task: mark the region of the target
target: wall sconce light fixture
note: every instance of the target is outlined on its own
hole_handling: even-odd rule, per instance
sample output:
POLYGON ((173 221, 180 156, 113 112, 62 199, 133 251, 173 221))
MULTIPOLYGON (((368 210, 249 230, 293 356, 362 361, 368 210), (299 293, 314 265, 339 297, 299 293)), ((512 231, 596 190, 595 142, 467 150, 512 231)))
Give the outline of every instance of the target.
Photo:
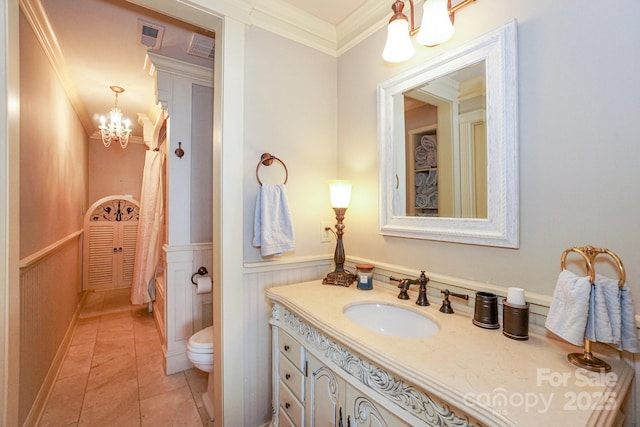
POLYGON ((408 0, 410 7, 411 23, 403 11, 405 4, 405 0, 396 0, 391 7, 394 13, 389 22, 387 40, 382 55, 383 59, 388 62, 402 62, 411 58, 415 52, 411 37, 417 34, 416 41, 421 44, 430 47, 443 43, 452 37, 455 31, 453 25, 455 12, 476 0, 463 0, 452 8, 450 0, 424 0, 422 20, 420 27, 414 27, 414 19, 415 13, 413 0, 408 0))
MULTIPOLYGON (((343 222, 348 205, 350 201, 351 185, 348 181, 335 180, 330 182, 330 193, 331 203, 335 212, 337 221, 335 234, 337 239, 334 256, 335 270, 327 275, 323 280, 323 284, 335 285, 348 287, 355 280, 355 276, 344 268, 345 256, 345 252, 342 239, 345 227, 343 222)), ((333 231, 330 227, 326 227, 327 231, 333 231)))

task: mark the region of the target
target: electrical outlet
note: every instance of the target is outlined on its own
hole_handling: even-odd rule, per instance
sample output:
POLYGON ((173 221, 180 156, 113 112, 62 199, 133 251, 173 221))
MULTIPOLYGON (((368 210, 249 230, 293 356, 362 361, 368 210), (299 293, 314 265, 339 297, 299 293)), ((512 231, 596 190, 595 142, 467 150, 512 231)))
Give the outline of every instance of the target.
POLYGON ((322 243, 331 241, 331 231, 326 229, 327 227, 331 228, 332 226, 330 222, 328 221, 321 221, 321 227, 320 242, 322 243))

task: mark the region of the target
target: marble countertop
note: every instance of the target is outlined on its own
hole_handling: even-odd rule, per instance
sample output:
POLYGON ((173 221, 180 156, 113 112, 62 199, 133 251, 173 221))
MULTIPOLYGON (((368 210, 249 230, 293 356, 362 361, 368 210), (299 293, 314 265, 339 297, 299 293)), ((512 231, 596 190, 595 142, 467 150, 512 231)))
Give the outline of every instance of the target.
POLYGON ((605 426, 613 423, 633 376, 633 370, 623 360, 603 357, 612 367, 612 373, 598 374, 576 368, 567 361, 567 353, 582 352, 580 348, 545 335, 544 329, 530 330, 528 341, 515 341, 504 336, 501 329, 489 330, 472 325, 472 318, 463 313, 445 314, 439 312, 440 301, 433 303, 427 307, 416 306, 414 297, 405 301, 397 299, 397 293, 374 282, 374 290, 360 291, 355 286, 345 287, 322 285, 320 280, 291 285, 274 287, 267 290, 267 296, 271 301, 279 303, 334 341, 396 376, 443 400, 489 425, 538 426, 542 425, 593 426, 605 426), (342 313, 347 306, 369 302, 384 303, 404 307, 426 316, 438 324, 440 332, 433 336, 424 338, 405 338, 382 335, 355 324, 342 313))

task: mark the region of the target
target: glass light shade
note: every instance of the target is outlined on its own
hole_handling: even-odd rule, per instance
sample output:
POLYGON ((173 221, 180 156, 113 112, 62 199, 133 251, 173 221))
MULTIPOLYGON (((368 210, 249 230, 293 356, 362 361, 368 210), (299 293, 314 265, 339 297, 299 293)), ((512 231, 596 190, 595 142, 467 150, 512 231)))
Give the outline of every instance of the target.
POLYGON ((388 24, 388 29, 387 40, 383 51, 382 56, 385 61, 394 63, 406 61, 412 57, 415 51, 410 35, 409 22, 405 19, 395 19, 388 24))
POLYGON ((351 189, 352 185, 349 181, 339 180, 330 181, 330 195, 331 203, 334 208, 344 208, 348 207, 350 200, 351 189))
POLYGON ((426 0, 423 6, 423 17, 420 29, 416 38, 419 43, 426 46, 434 46, 442 43, 450 39, 454 34, 455 30, 451 21, 448 9, 448 0, 426 0))

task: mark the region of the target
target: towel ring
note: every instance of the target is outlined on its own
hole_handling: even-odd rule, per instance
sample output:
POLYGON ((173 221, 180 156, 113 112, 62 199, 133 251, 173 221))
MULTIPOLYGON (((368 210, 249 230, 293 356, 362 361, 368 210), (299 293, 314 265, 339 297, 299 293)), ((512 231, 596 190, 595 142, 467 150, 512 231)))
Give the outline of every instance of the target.
MULTIPOLYGON (((565 250, 562 255, 561 260, 561 266, 562 270, 566 269, 566 257, 572 251, 578 253, 585 259, 591 282, 593 287, 595 284, 595 272, 594 263, 595 257, 599 254, 606 254, 613 258, 617 264, 619 271, 619 275, 618 288, 621 289, 625 283, 626 275, 623 264, 619 257, 609 249, 601 248, 596 248, 592 246, 585 246, 581 247, 572 247, 565 250)), ((575 366, 595 372, 608 372, 612 369, 608 363, 594 356, 591 349, 592 341, 584 337, 584 351, 582 354, 578 353, 572 353, 567 356, 569 362, 575 366)))
POLYGON ((256 178, 258 183, 262 186, 262 182, 259 177, 259 173, 258 172, 261 166, 261 165, 268 166, 272 164, 274 160, 279 162, 283 167, 285 171, 285 177, 284 184, 286 184, 288 180, 288 170, 284 162, 280 159, 266 152, 262 154, 260 160, 257 165, 256 170, 256 178))

